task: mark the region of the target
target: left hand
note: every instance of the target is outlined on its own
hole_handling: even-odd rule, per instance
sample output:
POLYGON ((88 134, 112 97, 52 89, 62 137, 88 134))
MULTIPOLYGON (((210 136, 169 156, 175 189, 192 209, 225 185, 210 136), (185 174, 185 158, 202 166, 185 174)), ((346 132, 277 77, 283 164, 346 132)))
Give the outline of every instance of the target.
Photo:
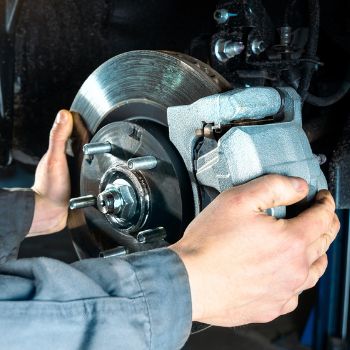
POLYGON ((68 166, 65 151, 67 141, 72 133, 73 125, 73 119, 71 113, 65 110, 61 110, 58 114, 50 133, 50 138, 48 150, 39 163, 35 176, 35 182, 32 188, 35 193, 35 208, 33 221, 29 232, 29 236, 33 236, 53 233, 58 232, 65 228, 67 222, 68 212, 68 204, 70 196, 70 179, 68 166))

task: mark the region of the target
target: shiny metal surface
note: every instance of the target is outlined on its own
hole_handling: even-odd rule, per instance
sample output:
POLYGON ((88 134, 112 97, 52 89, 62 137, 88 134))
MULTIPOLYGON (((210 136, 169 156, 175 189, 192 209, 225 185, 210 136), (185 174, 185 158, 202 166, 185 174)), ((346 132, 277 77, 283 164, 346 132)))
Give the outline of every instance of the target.
POLYGON ((128 160, 127 165, 130 170, 150 170, 156 168, 158 162, 156 158, 152 156, 146 156, 142 157, 132 158, 128 160))
POLYGON ((96 197, 92 195, 89 195, 85 196, 76 198, 72 198, 69 203, 69 207, 71 210, 82 209, 88 207, 96 206, 96 197))
POLYGON ((138 242, 143 244, 155 242, 159 240, 164 240, 166 237, 166 232, 164 228, 162 227, 158 227, 158 228, 142 231, 137 234, 137 238, 138 242))
POLYGON ((92 158, 86 157, 81 169, 80 189, 82 194, 92 194, 96 196, 101 200, 101 193, 110 194, 114 191, 113 200, 113 205, 109 208, 103 208, 98 202, 98 209, 94 208, 86 208, 84 211, 86 217, 93 226, 104 232, 114 232, 125 236, 135 232, 142 227, 148 217, 149 205, 149 191, 146 181, 141 173, 135 173, 129 170, 126 163, 130 156, 136 153, 140 146, 139 140, 129 136, 133 133, 133 125, 126 122, 110 123, 100 130, 92 139, 93 143, 102 143, 109 142, 114 145, 114 149, 112 153, 101 154, 92 158), (123 188, 125 186, 132 187, 133 194, 126 194, 123 188), (135 205, 137 205, 138 216, 131 215, 131 212, 135 214, 136 210, 135 205))
POLYGON ((108 123, 111 119, 115 121, 142 117, 167 125, 166 112, 167 107, 192 103, 202 97, 217 93, 230 87, 229 83, 209 66, 193 58, 186 55, 168 52, 148 51, 133 51, 111 58, 91 74, 82 86, 72 104, 71 110, 80 114, 90 132, 94 134, 102 124, 108 123))
POLYGON ((240 54, 244 51, 245 47, 243 43, 241 42, 237 42, 230 40, 219 39, 215 44, 214 51, 215 51, 215 55, 218 60, 223 63, 227 62, 230 59, 240 54))
POLYGON ((84 155, 94 155, 106 153, 110 153, 112 150, 112 145, 108 142, 104 142, 106 143, 91 143, 84 145, 83 150, 84 155))
MULTIPOLYGON (((130 120, 141 121, 150 121, 167 126, 167 117, 166 112, 168 107, 192 103, 202 97, 214 94, 230 88, 230 84, 210 67, 203 63, 186 55, 168 52, 144 51, 133 51, 115 57, 106 62, 90 75, 79 91, 70 109, 81 117, 87 133, 93 136, 99 129, 115 121, 130 120)), ((123 161, 126 168, 126 160, 139 155, 137 150, 140 145, 137 134, 123 130, 116 129, 99 138, 98 142, 110 142, 114 145, 114 139, 119 147, 111 152, 90 157, 75 156, 80 160, 80 195, 87 194, 93 194, 97 195, 102 191, 101 184, 101 175, 112 167, 120 167, 123 161)), ((157 171, 150 170, 156 177, 151 181, 151 185, 159 184, 161 197, 157 200, 158 206, 153 209, 162 213, 157 215, 161 221, 169 220, 173 223, 168 232, 179 230, 184 212, 187 216, 192 212, 190 200, 181 205, 175 204, 170 195, 175 196, 181 201, 185 192, 190 193, 185 185, 183 190, 175 178, 180 174, 172 167, 166 154, 168 146, 163 149, 158 145, 156 149, 150 144, 146 147, 151 155, 160 152, 164 157, 157 171), (164 176, 157 178, 158 171, 164 176), (163 212, 167 208, 167 214, 163 212)), ((125 232, 119 232, 116 238, 116 231, 108 220, 96 208, 87 208, 80 217, 81 225, 85 232, 91 232, 93 236, 102 233, 117 239, 118 243, 127 246, 134 245, 137 240, 125 232)), ((143 197, 145 211, 149 201, 149 196, 146 190, 147 184, 143 181, 141 172, 136 172, 140 186, 145 193, 143 197)), ((157 227, 154 219, 150 219, 150 225, 157 227)), ((80 224, 76 218, 75 229, 80 224)))
MULTIPOLYGON (((262 175, 274 173, 303 178, 309 185, 309 193, 306 201, 311 202, 318 191, 322 189, 327 189, 327 182, 316 158, 313 154, 310 144, 302 128, 301 99, 294 89, 285 87, 278 90, 266 87, 250 88, 233 90, 226 93, 206 97, 189 106, 176 107, 168 109, 169 132, 170 138, 176 146, 183 158, 189 173, 196 173, 196 181, 192 181, 194 195, 197 213, 201 210, 201 198, 197 191, 198 184, 207 188, 213 188, 219 193, 232 187, 245 183, 262 175), (212 128, 222 128, 226 124, 231 125, 228 131, 224 133, 213 147, 197 156, 193 146, 195 142, 195 132, 202 126, 204 122, 212 124, 212 128), (270 122, 263 124, 256 123, 264 118, 279 115, 282 110, 281 118, 272 118, 270 122), (249 118, 252 124, 233 124, 249 118), (180 119, 183 126, 182 130, 177 127, 180 119), (196 159, 195 169, 193 159, 196 159)), ((286 213, 286 207, 279 207, 273 209, 273 215, 277 217, 284 217, 286 213)))

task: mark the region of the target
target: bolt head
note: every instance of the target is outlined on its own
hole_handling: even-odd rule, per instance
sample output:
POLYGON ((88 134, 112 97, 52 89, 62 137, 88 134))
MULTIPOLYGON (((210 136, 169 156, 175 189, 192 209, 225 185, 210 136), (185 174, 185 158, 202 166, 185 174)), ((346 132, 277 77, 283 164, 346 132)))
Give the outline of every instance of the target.
POLYGON ((121 220, 129 221, 133 219, 137 212, 138 204, 138 200, 136 194, 134 190, 130 184, 126 185, 118 185, 117 190, 120 195, 122 202, 118 216, 121 220))
POLYGON ((215 49, 215 55, 217 59, 221 62, 226 62, 228 59, 224 51, 225 47, 225 41, 224 39, 220 39, 216 41, 214 51, 215 49))
POLYGON ((219 9, 214 12, 214 18, 217 22, 219 24, 223 24, 227 22, 230 16, 229 17, 229 12, 225 9, 219 9))
POLYGON ((230 59, 240 54, 244 49, 245 48, 243 43, 241 42, 235 42, 231 40, 229 40, 219 39, 215 44, 214 50, 216 56, 219 61, 224 63, 228 61, 230 59))
POLYGON ((111 214, 115 213, 115 212, 118 207, 117 208, 116 198, 119 196, 112 190, 110 191, 106 190, 99 195, 97 199, 97 206, 100 211, 104 214, 111 214))
POLYGON ((254 54, 258 55, 262 53, 266 49, 264 41, 255 39, 255 40, 252 41, 251 45, 251 49, 254 54))

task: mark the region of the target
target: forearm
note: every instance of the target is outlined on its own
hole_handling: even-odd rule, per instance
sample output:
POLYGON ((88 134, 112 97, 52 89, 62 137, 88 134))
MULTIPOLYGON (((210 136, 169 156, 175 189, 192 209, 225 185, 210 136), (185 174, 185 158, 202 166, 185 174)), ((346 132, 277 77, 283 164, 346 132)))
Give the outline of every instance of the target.
POLYGON ((31 190, 23 189, 0 189, 0 264, 4 263, 9 260, 17 257, 19 246, 26 235, 29 231, 33 219, 34 211, 34 194, 31 190))
POLYGON ((20 260, 0 266, 0 285, 5 287, 0 289, 0 320, 2 335, 0 339, 0 348, 16 347, 23 349, 42 348, 70 349, 103 347, 105 349, 180 349, 189 335, 192 321, 190 291, 186 270, 178 256, 168 248, 155 251, 133 255, 123 258, 97 259, 81 261, 70 266, 53 260, 45 259, 20 260))

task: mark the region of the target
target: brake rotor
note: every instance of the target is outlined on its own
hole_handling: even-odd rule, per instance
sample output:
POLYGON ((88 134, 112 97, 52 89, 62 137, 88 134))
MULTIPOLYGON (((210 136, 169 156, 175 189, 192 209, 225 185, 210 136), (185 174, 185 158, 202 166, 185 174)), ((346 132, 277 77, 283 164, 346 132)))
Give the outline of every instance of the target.
POLYGON ((81 257, 97 255, 98 250, 106 248, 106 240, 100 238, 105 235, 118 244, 126 246, 132 251, 145 249, 136 239, 136 235, 140 230, 165 229, 168 241, 173 242, 180 238, 182 232, 193 216, 193 199, 187 172, 177 151, 168 139, 166 110, 170 106, 190 104, 203 97, 214 94, 230 88, 229 83, 206 64, 186 55, 168 52, 146 51, 133 51, 115 57, 106 62, 90 75, 79 91, 70 109, 80 116, 86 129, 83 133, 77 133, 80 150, 75 150, 76 172, 73 176, 72 187, 76 189, 78 182, 80 190, 72 194, 82 196, 91 195, 96 196, 117 180, 130 187, 137 200, 129 226, 121 222, 120 218, 104 212, 95 207, 77 210, 69 221, 76 249, 81 257), (93 156, 83 156, 81 146, 90 137, 93 143, 108 142, 114 146, 113 151, 93 156), (151 156, 157 159, 157 166, 153 169, 131 171, 127 165, 130 158, 146 157, 151 156), (97 241, 98 248, 94 249, 97 241))

